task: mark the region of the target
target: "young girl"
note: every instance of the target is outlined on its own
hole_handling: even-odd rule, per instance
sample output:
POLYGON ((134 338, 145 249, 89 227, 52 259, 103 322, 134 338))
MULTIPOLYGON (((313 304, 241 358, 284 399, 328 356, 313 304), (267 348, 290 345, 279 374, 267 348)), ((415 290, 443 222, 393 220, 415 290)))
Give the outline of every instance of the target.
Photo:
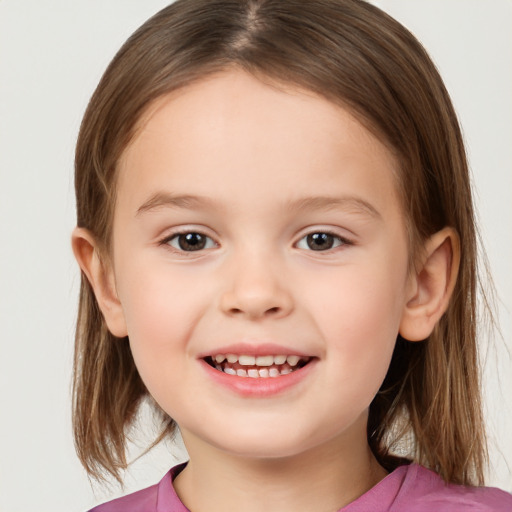
POLYGON ((105 471, 119 479, 124 467, 126 436, 143 400, 149 396, 162 415, 162 439, 179 427, 191 460, 172 469, 159 484, 94 509, 101 512, 332 511, 411 511, 512 510, 512 495, 482 486, 486 453, 480 405, 476 345, 476 235, 467 166, 460 130, 448 95, 433 64, 413 35, 378 9, 360 0, 178 0, 145 23, 125 44, 110 65, 93 96, 83 120, 76 151, 77 226, 72 247, 83 272, 76 342, 74 424, 79 457, 90 474, 99 479, 105 471))

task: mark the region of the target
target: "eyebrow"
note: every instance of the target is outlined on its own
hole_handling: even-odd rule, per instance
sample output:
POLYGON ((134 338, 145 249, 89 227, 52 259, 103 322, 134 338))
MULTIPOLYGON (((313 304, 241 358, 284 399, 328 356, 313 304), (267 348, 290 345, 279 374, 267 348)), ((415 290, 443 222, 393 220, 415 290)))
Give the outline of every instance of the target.
POLYGON ((359 213, 378 219, 383 218, 379 212, 372 204, 362 198, 355 196, 319 196, 315 197, 308 197, 288 202, 287 207, 292 210, 319 210, 342 209, 359 213))
POLYGON ((211 207, 209 208, 215 207, 215 202, 207 197, 191 195, 175 195, 163 192, 158 192, 153 195, 139 207, 136 213, 136 216, 146 212, 164 207, 169 207, 187 209, 211 207))
MULTIPOLYGON (((286 202, 285 206, 287 210, 295 211, 302 210, 319 210, 342 209, 359 213, 378 219, 382 217, 378 211, 371 203, 357 196, 317 196, 302 198, 286 202)), ((165 207, 184 209, 211 208, 215 208, 217 203, 208 197, 192 195, 176 195, 165 192, 157 192, 139 207, 136 213, 136 217, 146 212, 165 207)))

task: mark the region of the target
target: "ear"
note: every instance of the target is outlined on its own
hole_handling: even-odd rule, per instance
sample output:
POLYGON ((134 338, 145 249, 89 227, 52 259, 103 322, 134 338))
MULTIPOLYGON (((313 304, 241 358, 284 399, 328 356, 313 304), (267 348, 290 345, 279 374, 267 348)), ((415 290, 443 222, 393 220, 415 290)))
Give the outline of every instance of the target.
POLYGON ((410 276, 409 291, 400 326, 399 332, 402 337, 409 341, 420 341, 426 339, 432 332, 435 326, 447 309, 456 283, 460 259, 460 246, 458 234, 454 229, 447 227, 436 233, 426 241, 420 266, 410 276))
POLYGON ((72 248, 76 259, 83 273, 84 273, 93 289, 95 296, 108 328, 113 335, 120 338, 127 336, 127 332, 123 309, 116 292, 114 273, 111 265, 105 258, 101 258, 98 245, 92 234, 86 229, 76 227, 72 234, 72 248))

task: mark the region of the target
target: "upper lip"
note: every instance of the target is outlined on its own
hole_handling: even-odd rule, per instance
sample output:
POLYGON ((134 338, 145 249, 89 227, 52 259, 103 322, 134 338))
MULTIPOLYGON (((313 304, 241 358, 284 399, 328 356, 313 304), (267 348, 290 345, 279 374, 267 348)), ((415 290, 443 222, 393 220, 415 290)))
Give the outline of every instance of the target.
POLYGON ((254 356, 277 355, 295 355, 303 357, 312 357, 312 355, 298 349, 284 345, 272 343, 256 343, 238 343, 220 346, 208 351, 199 354, 198 358, 202 359, 220 354, 229 354, 254 356))

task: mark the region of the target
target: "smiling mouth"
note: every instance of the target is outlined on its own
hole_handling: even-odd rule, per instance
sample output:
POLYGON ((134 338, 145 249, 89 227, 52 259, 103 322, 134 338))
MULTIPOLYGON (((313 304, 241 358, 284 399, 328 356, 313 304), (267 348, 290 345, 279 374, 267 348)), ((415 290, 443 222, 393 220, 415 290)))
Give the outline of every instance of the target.
POLYGON ((306 366, 313 358, 295 355, 267 355, 259 356, 228 354, 218 354, 204 358, 209 365, 219 371, 233 376, 253 378, 275 378, 292 373, 306 366))

